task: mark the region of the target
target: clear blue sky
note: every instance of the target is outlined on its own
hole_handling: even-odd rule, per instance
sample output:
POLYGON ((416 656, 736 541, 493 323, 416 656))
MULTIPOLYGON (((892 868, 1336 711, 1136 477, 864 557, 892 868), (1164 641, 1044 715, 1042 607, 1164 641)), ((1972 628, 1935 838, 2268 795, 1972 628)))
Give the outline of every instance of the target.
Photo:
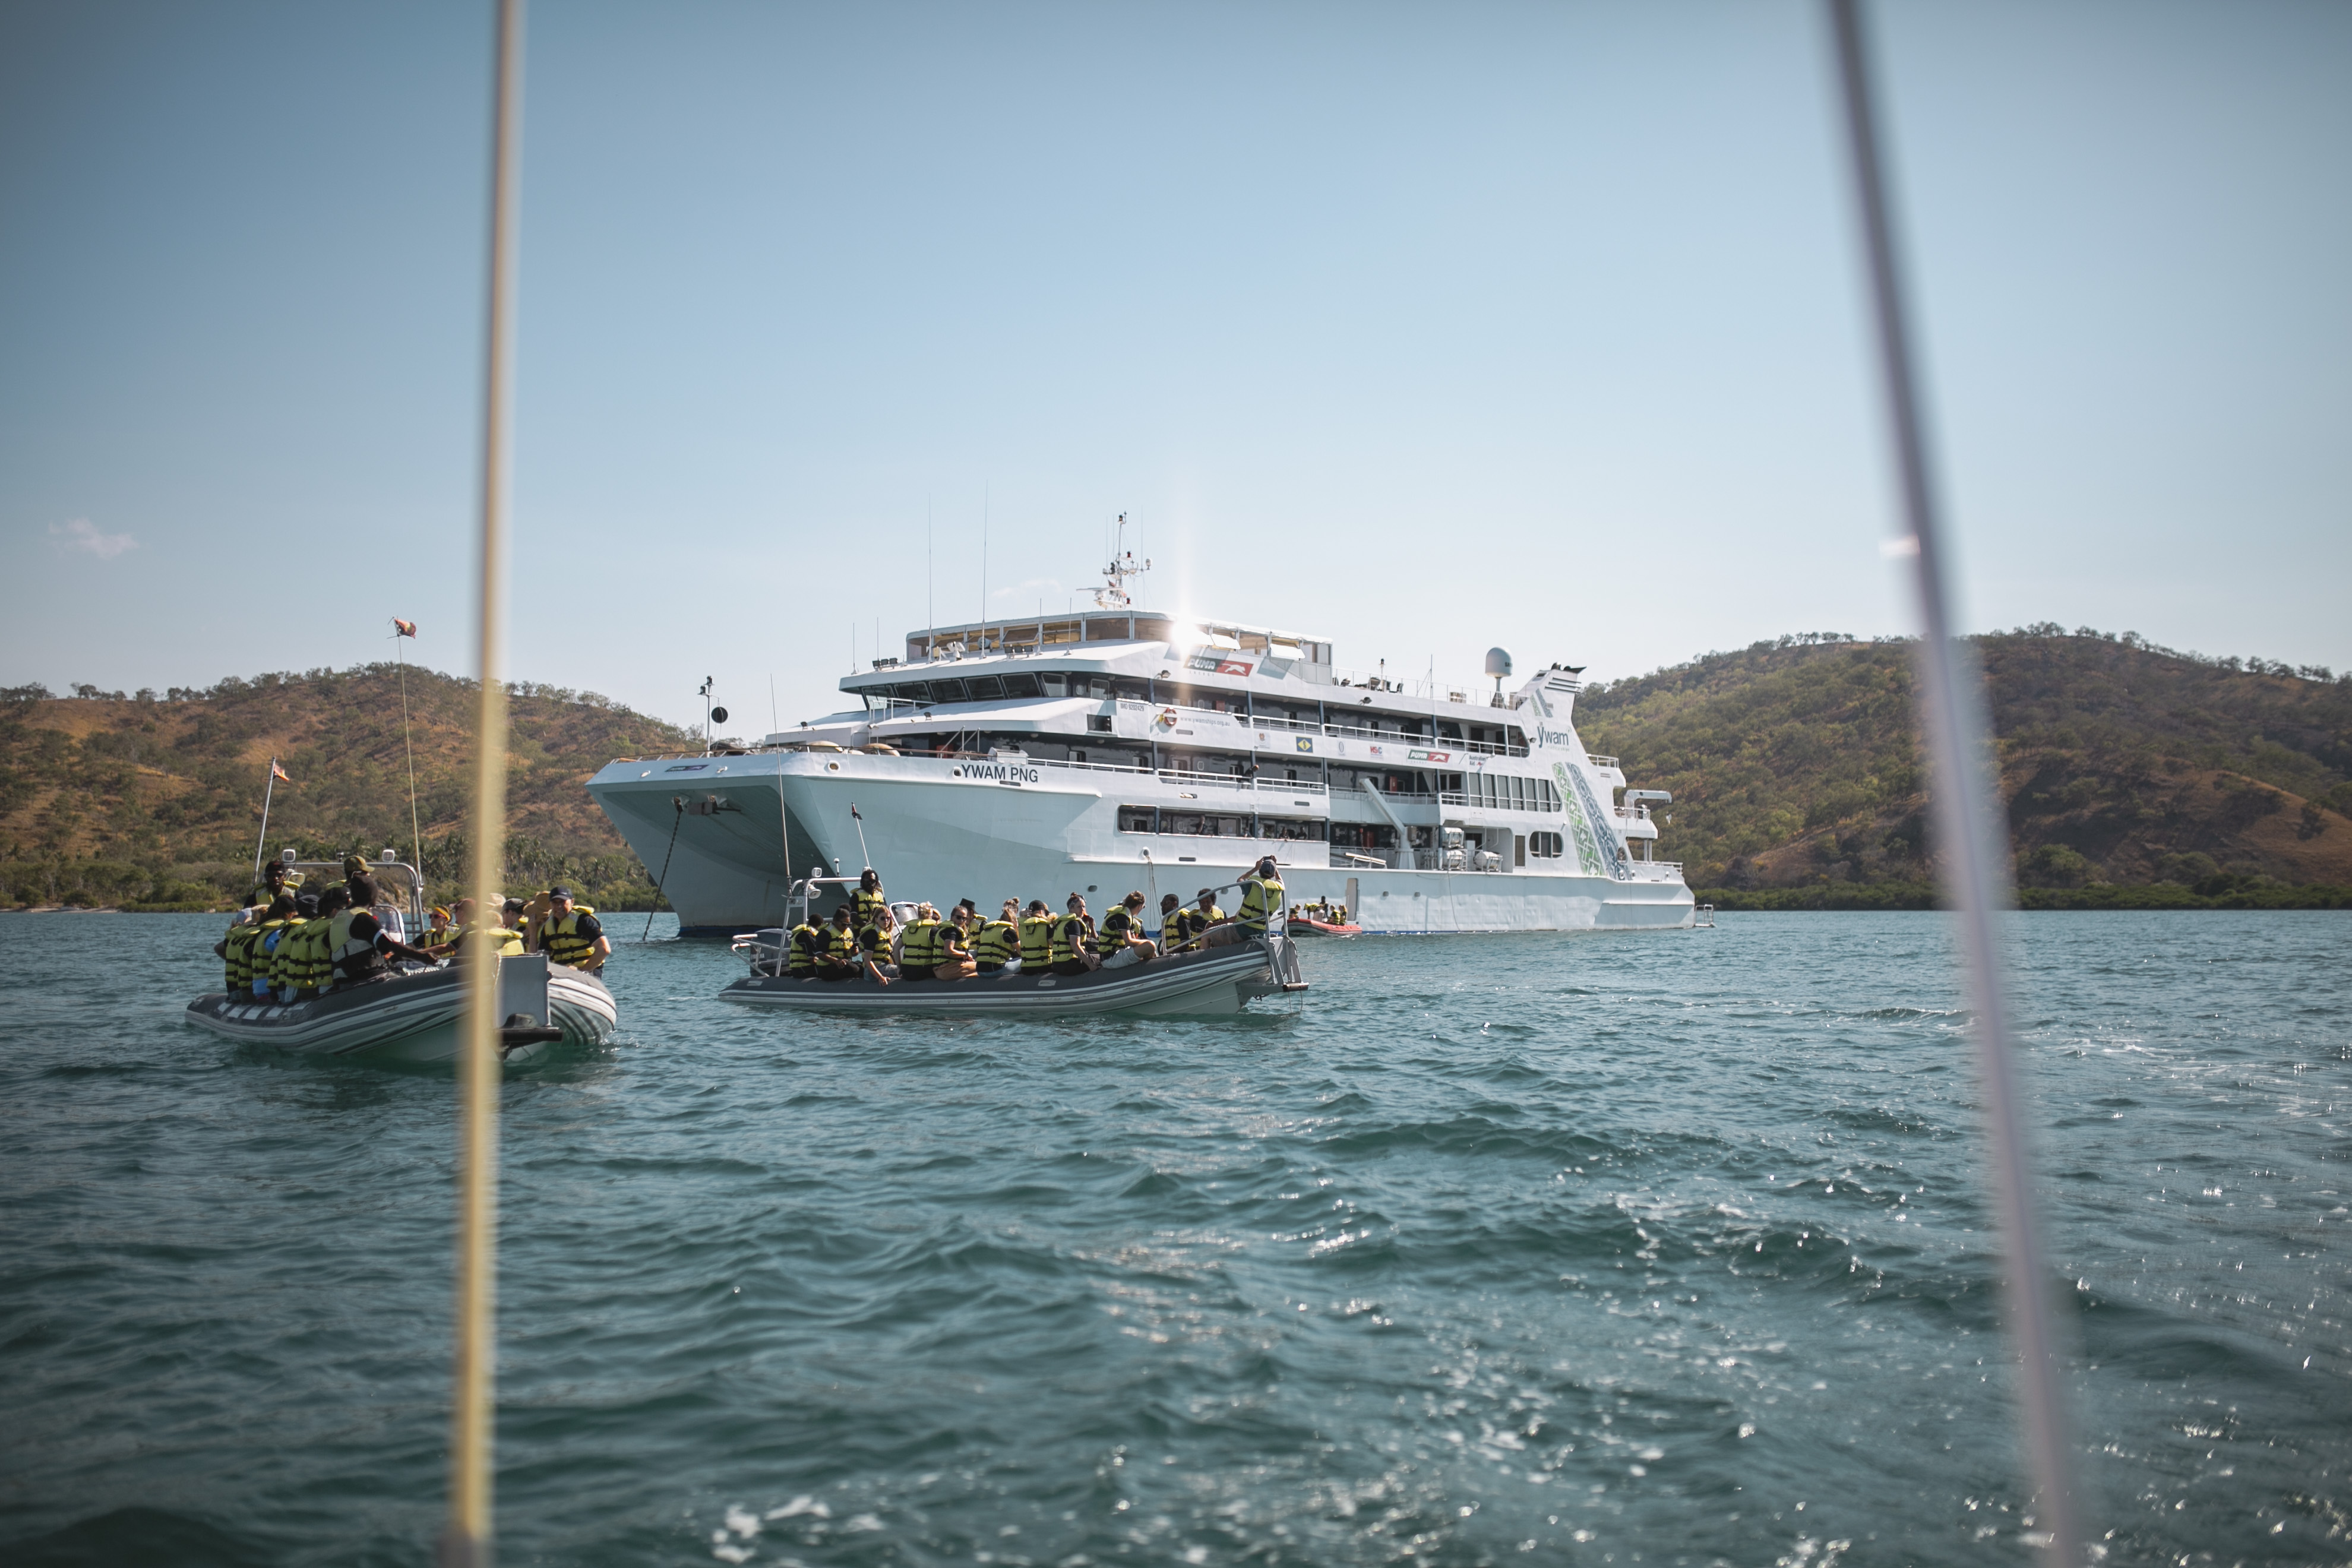
MULTIPOLYGON (((513 671, 685 719, 703 674, 758 731, 774 672, 784 722, 830 708, 840 672, 926 620, 926 513, 940 619, 978 615, 985 506, 992 614, 1059 604, 1091 582, 1113 513, 1139 521, 1157 605, 1331 636, 1344 665, 1468 675, 1489 642, 1617 677, 1789 630, 1907 631, 1900 582, 1879 552, 1890 504, 1818 13, 1811 5, 541 5, 530 19, 523 214, 513 671)), ((418 619, 425 661, 469 669, 490 25, 487 7, 83 4, 0 10, 0 530, 10 571, 0 678, 137 689, 386 657, 386 616, 418 619)), ((1969 626, 2082 622, 2207 651, 2352 666, 2352 6, 1897 4, 1880 11, 1900 175, 1969 626)))

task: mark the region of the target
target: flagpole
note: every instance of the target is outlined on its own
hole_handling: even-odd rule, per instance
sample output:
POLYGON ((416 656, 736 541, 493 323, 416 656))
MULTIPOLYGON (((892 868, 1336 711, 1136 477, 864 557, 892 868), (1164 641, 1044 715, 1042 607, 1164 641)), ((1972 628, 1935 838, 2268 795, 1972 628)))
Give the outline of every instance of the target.
POLYGON ((265 804, 260 830, 257 839, 254 875, 257 882, 266 848, 267 826, 278 768, 278 760, 273 756, 270 761, 265 784, 265 804))
POLYGON ((395 658, 398 669, 404 718, 404 743, 406 755, 412 817, 412 852, 419 883, 419 895, 422 899, 424 875, 422 864, 421 842, 408 705, 405 698, 404 662, 399 644, 404 636, 414 635, 398 630, 401 624, 395 617, 395 658))

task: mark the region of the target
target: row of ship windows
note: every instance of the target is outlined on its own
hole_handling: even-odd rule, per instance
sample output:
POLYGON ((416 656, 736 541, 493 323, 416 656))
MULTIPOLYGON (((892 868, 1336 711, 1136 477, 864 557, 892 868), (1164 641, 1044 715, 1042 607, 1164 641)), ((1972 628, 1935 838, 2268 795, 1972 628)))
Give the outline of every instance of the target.
MULTIPOLYGON (((1129 833, 1327 842, 1338 849, 1391 850, 1399 847, 1397 831, 1391 826, 1330 823, 1321 820, 1170 810, 1157 807, 1130 805, 1118 808, 1118 830, 1129 833)), ((1523 835, 1526 856, 1539 858, 1559 858, 1566 852, 1563 834, 1547 831, 1523 835)), ((1427 848, 1433 835, 1426 828, 1414 830, 1415 848, 1427 848)))

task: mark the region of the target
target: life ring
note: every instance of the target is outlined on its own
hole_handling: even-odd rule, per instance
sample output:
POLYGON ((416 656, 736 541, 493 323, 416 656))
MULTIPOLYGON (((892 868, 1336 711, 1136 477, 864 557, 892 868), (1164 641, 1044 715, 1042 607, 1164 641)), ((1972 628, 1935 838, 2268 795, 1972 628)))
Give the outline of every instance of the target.
POLYGON ((1166 707, 1161 710, 1157 718, 1157 724, 1163 729, 1172 729, 1178 721, 1178 710, 1173 707, 1166 707))

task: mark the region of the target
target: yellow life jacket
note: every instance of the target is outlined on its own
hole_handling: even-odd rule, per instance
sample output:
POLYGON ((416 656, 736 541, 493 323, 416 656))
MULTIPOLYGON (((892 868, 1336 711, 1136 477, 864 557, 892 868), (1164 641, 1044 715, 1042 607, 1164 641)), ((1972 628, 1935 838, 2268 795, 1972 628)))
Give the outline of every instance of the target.
POLYGON ((225 987, 232 995, 249 993, 252 980, 254 946, 260 934, 258 923, 249 923, 231 930, 226 938, 225 966, 225 987))
POLYGON ((861 958, 872 962, 877 967, 892 963, 890 933, 884 931, 877 922, 862 927, 857 935, 857 948, 861 958))
POLYGON ((279 959, 277 950, 269 945, 270 938, 277 937, 278 946, 283 946, 297 923, 289 921, 265 921, 256 924, 252 950, 248 966, 247 989, 255 995, 265 995, 274 992, 277 985, 277 968, 279 959))
POLYGON ((940 921, 935 919, 919 919, 908 922, 904 928, 900 949, 902 969, 917 971, 929 970, 942 962, 940 921))
POLYGON ((848 963, 856 963, 858 953, 857 932, 853 929, 829 924, 824 930, 825 952, 848 963))
POLYGON ((808 977, 815 972, 815 954, 824 950, 825 945, 823 932, 816 926, 804 922, 793 928, 787 938, 787 973, 793 977, 808 977))
POLYGON ((580 936, 577 927, 581 917, 594 915, 593 908, 575 905, 572 914, 559 922, 551 918, 541 922, 537 934, 539 945, 553 963, 577 968, 588 967, 595 956, 593 942, 580 936))
POLYGON ((1001 965, 1013 958, 1020 950, 1020 933, 1012 922, 1000 919, 983 924, 971 939, 971 950, 975 961, 982 965, 1001 965))
POLYGON ((1205 931, 1212 924, 1223 921, 1227 918, 1225 911, 1213 901, 1209 909, 1204 911, 1196 906, 1187 911, 1188 923, 1192 931, 1196 934, 1205 931))
POLYGON ((1019 926, 1019 949, 1024 971, 1045 966, 1050 961, 1055 922, 1051 916, 1040 914, 1024 918, 1019 926))
POLYGON ((1115 907, 1103 916, 1100 927, 1103 944, 1115 950, 1124 946, 1129 938, 1139 933, 1136 921, 1124 905, 1115 907))
POLYGON ((1186 911, 1180 908, 1162 918, 1160 941, 1163 952, 1171 951, 1182 942, 1186 936, 1186 911))
POLYGON ((1087 949, 1088 934, 1082 916, 1072 913, 1054 921, 1050 954, 1052 963, 1058 963, 1070 961, 1087 949))
POLYGON ((352 925, 358 915, 373 911, 356 909, 345 909, 330 919, 326 939, 331 982, 335 984, 350 984, 374 978, 384 972, 384 964, 371 938, 363 941, 352 936, 352 925))
POLYGON ((331 977, 326 940, 332 917, 319 917, 299 922, 289 933, 279 940, 277 971, 281 988, 291 987, 297 1001, 318 995, 327 988, 331 977))
POLYGON ((499 925, 484 926, 469 924, 457 929, 455 936, 461 952, 476 943, 478 939, 489 941, 499 956, 522 956, 525 951, 521 933, 499 925))
POLYGON ((1262 931, 1266 929, 1275 911, 1282 904, 1284 889, 1278 876, 1261 878, 1254 875, 1242 879, 1243 899, 1238 923, 1252 930, 1262 931))
POLYGON ((853 928, 860 929, 877 922, 880 912, 888 907, 886 892, 878 888, 870 892, 859 888, 852 890, 853 928))

